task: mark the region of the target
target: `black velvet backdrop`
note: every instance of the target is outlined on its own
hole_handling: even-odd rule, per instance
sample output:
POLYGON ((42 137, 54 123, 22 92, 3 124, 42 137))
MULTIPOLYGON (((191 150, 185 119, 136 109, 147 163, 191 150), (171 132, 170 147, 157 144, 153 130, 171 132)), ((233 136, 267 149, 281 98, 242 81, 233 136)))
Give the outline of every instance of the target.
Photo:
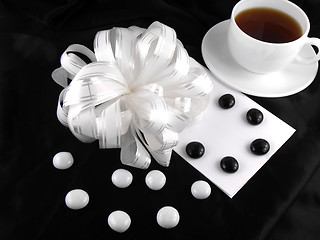
MULTIPOLYGON (((173 27, 190 55, 203 64, 200 48, 203 35, 216 23, 228 19, 236 0, 195 1, 190 0, 162 1, 80 1, 75 0, 57 1, 25 1, 9 0, 1 1, 0 10, 0 206, 0 240, 27 239, 156 239, 279 240, 317 240, 320 235, 320 133, 320 76, 305 90, 292 96, 280 98, 251 98, 298 130, 293 136, 244 187, 232 200, 211 183, 212 194, 208 199, 200 201, 191 196, 190 187, 194 181, 205 178, 174 153, 169 168, 164 168, 153 162, 149 169, 158 169, 164 172, 168 182, 162 191, 155 192, 147 188, 144 182, 147 171, 130 168, 120 164, 119 149, 99 150, 97 143, 87 144, 79 142, 68 129, 63 127, 56 118, 56 106, 61 88, 51 80, 51 72, 60 65, 59 60, 62 53, 70 44, 79 43, 91 48, 96 31, 116 27, 128 27, 132 25, 147 27, 156 20, 173 27), (174 206, 180 213, 180 224, 171 230, 162 229, 156 222, 156 213, 164 205, 174 206), (107 224, 107 217, 113 210, 124 210, 132 217, 131 227, 123 234, 112 231, 107 224), (84 209, 76 211, 67 208, 64 202, 65 193, 76 188, 83 188, 90 196, 90 202, 84 209), (120 167, 130 170, 134 177, 132 185, 126 189, 118 189, 110 181, 112 172, 120 167), (76 161, 70 169, 62 171, 53 168, 52 158, 58 151, 71 151, 76 161)), ((320 37, 320 0, 294 0, 309 16, 311 23, 310 36, 320 37)))

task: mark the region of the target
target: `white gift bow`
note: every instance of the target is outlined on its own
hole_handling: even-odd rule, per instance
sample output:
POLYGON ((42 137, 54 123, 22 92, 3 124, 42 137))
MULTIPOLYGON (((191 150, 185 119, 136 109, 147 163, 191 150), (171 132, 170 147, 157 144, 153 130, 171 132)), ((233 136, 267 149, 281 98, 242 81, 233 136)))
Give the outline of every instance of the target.
POLYGON ((61 67, 52 72, 52 78, 64 88, 60 94, 57 110, 57 117, 62 124, 69 127, 72 133, 80 140, 84 142, 91 142, 98 139, 101 148, 121 148, 121 163, 140 168, 148 168, 151 160, 149 152, 158 163, 164 166, 169 165, 173 147, 178 143, 178 133, 199 117, 206 107, 209 100, 208 96, 212 89, 213 84, 204 68, 189 56, 182 44, 176 37, 175 30, 159 22, 154 22, 146 29, 133 26, 128 28, 115 28, 97 33, 94 42, 94 52, 84 46, 76 44, 69 46, 61 56, 61 67), (90 63, 86 63, 83 56, 87 57, 90 63), (68 79, 73 80, 68 85, 68 79))

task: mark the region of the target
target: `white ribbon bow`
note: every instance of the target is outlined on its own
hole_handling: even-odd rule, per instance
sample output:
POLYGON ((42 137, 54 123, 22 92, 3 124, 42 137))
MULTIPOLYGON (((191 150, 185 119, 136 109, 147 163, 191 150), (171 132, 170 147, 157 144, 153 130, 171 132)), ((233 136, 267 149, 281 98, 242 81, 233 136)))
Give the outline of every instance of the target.
POLYGON ((171 28, 158 22, 154 22, 146 29, 133 26, 128 28, 115 28, 97 33, 94 42, 94 52, 84 46, 76 44, 69 46, 61 56, 61 67, 52 72, 52 78, 64 88, 60 94, 57 110, 57 117, 62 124, 69 127, 72 133, 80 140, 84 142, 91 142, 98 139, 101 148, 121 148, 121 163, 140 168, 147 168, 151 160, 149 152, 158 163, 164 166, 169 165, 173 147, 178 143, 178 133, 197 118, 207 106, 209 100, 208 95, 212 89, 213 85, 204 68, 189 56, 182 44, 176 37, 175 31, 171 28), (91 63, 87 63, 83 60, 86 56, 91 63), (68 79, 73 80, 68 85, 68 79))

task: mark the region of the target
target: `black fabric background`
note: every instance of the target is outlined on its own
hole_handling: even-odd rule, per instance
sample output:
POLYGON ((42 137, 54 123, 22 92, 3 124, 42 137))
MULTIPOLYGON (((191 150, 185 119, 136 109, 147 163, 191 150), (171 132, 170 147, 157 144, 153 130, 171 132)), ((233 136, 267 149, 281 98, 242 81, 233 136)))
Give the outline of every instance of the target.
MULTIPOLYGON (((281 98, 268 98, 250 97, 289 124, 298 131, 243 188, 232 200, 211 183, 212 194, 208 199, 200 201, 191 196, 190 187, 194 181, 205 178, 174 153, 169 168, 164 168, 153 162, 149 169, 160 169, 167 177, 167 184, 162 191, 152 191, 145 186, 144 179, 148 171, 123 166, 119 159, 119 149, 99 150, 97 143, 87 144, 79 142, 68 129, 63 127, 56 118, 56 106, 61 88, 51 80, 51 72, 60 65, 59 60, 62 53, 70 44, 79 43, 91 48, 96 31, 117 27, 128 27, 132 25, 147 27, 156 20, 173 27, 191 57, 203 64, 200 48, 203 35, 216 23, 228 19, 236 0, 195 1, 190 0, 116 1, 79 1, 75 0, 57 1, 33 1, 3 0, 0 4, 0 194, 0 240, 45 239, 206 239, 229 240, 239 239, 252 240, 317 240, 320 235, 320 127, 320 76, 305 90, 295 95, 281 98), (163 229, 156 223, 156 212, 165 205, 174 206, 180 213, 181 220, 177 227, 169 230, 163 229), (119 234, 108 228, 107 217, 111 212, 119 209, 125 211, 132 217, 131 227, 125 233, 119 234), (75 212, 65 207, 64 198, 67 192, 76 188, 82 188, 88 192, 90 199, 88 206, 75 212), (112 172, 121 167, 131 171, 134 178, 132 185, 126 189, 118 189, 110 181, 112 172), (76 161, 70 169, 62 171, 53 168, 52 158, 58 151, 71 151, 76 161)), ((310 36, 320 37, 320 0, 293 0, 308 14, 311 24, 310 36)))

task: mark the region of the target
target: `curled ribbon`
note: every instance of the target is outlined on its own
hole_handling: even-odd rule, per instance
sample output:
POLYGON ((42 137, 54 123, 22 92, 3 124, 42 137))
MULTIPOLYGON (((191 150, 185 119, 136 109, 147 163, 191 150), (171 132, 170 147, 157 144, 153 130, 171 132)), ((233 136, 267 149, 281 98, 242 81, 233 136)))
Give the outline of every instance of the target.
POLYGON ((178 141, 178 133, 199 117, 208 104, 208 94, 212 91, 213 84, 204 68, 189 56, 182 44, 176 37, 175 31, 171 28, 158 22, 154 22, 146 29, 133 26, 128 28, 115 28, 97 33, 94 42, 94 52, 84 46, 76 44, 69 46, 61 56, 61 67, 53 71, 52 78, 65 89, 60 93, 57 110, 57 117, 62 124, 68 127, 77 138, 84 142, 91 142, 98 139, 100 148, 121 148, 121 163, 139 168, 148 168, 151 160, 150 153, 160 165, 169 166, 172 150, 178 141))

